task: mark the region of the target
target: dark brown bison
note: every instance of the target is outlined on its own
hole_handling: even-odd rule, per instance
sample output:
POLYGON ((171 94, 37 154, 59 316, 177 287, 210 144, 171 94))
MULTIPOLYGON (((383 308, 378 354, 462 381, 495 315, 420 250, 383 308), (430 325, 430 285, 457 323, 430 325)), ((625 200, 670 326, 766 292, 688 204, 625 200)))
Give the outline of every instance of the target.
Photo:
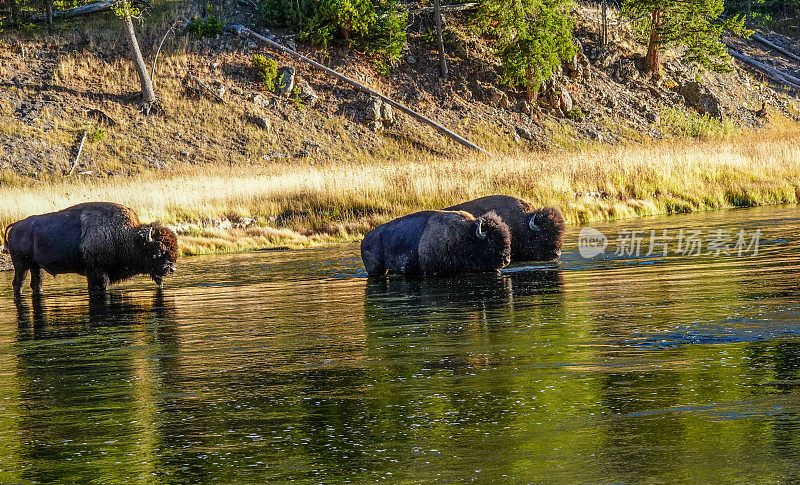
POLYGON ((496 271, 510 262, 510 236, 508 228, 498 215, 491 212, 476 218, 468 213, 460 211, 424 211, 402 217, 379 226, 367 234, 361 244, 362 257, 368 274, 372 276, 381 276, 389 273, 411 275, 441 275, 472 272, 496 271))
POLYGON ((15 271, 13 286, 15 296, 19 296, 26 273, 31 272, 30 288, 37 293, 41 291, 42 270, 54 275, 69 273, 75 273, 87 276, 89 292, 93 294, 105 293, 109 284, 123 280, 139 274, 148 274, 161 287, 163 276, 174 272, 177 255, 177 237, 173 231, 156 223, 142 225, 132 209, 113 203, 98 202, 79 204, 60 211, 29 217, 11 224, 5 229, 6 247, 11 256, 15 271))
POLYGON ((530 261, 550 261, 556 259, 560 256, 565 225, 563 216, 557 208, 537 208, 523 199, 515 197, 502 195, 494 195, 480 198, 450 207, 444 210, 459 210, 468 212, 475 215, 493 211, 497 213, 508 226, 511 234, 511 260, 515 262, 530 261))

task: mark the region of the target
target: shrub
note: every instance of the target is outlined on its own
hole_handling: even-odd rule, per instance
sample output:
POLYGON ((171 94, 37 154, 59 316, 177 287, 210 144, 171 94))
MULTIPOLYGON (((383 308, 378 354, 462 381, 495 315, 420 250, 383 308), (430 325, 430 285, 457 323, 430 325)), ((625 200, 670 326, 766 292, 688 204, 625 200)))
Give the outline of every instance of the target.
POLYGON ((576 51, 572 35, 573 21, 569 14, 570 0, 485 0, 481 4, 476 15, 476 22, 480 31, 497 37, 496 52, 502 63, 503 71, 502 81, 509 86, 513 87, 517 86, 525 88, 531 93, 538 91, 542 81, 551 77, 563 62, 573 57, 576 51))
POLYGON ((259 7, 259 20, 266 25, 293 28, 300 30, 300 38, 327 48, 332 43, 342 43, 355 46, 363 50, 378 53, 390 60, 398 60, 406 39, 405 25, 406 15, 398 10, 396 0, 322 0, 310 2, 294 2, 290 0, 261 0, 259 7))
POLYGON ((581 109, 579 107, 575 108, 574 108, 567 113, 566 112, 566 116, 570 119, 575 121, 579 121, 583 119, 584 115, 584 114, 581 109))
POLYGON ((273 92, 276 88, 275 84, 277 76, 277 61, 259 54, 252 55, 251 61, 255 69, 260 80, 263 84, 265 90, 273 92))
POLYGON ((213 15, 211 5, 207 3, 206 8, 206 18, 193 18, 189 23, 186 28, 188 32, 200 38, 209 37, 213 37, 221 33, 224 27, 222 22, 213 15))

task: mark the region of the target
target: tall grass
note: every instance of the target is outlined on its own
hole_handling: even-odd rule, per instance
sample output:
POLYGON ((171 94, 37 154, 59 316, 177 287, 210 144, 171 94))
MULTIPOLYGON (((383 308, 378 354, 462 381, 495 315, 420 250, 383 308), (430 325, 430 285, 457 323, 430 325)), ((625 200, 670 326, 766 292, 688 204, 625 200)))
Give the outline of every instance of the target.
POLYGON ((143 220, 159 220, 180 226, 184 253, 286 246, 293 247, 357 238, 374 225, 406 212, 439 207, 484 195, 502 193, 524 197, 540 205, 559 206, 570 224, 654 214, 770 204, 796 203, 800 197, 800 130, 791 126, 766 132, 741 135, 737 140, 661 142, 647 146, 598 147, 578 152, 534 152, 512 157, 447 159, 439 158, 367 162, 340 162, 318 165, 279 163, 265 166, 186 168, 165 172, 146 172, 134 176, 90 181, 50 180, 33 187, 9 187, 0 192, 0 223, 7 223, 31 214, 56 210, 82 201, 103 200, 119 202, 136 208, 143 220), (238 221, 244 218, 256 219, 249 227, 221 229, 218 221, 238 221))

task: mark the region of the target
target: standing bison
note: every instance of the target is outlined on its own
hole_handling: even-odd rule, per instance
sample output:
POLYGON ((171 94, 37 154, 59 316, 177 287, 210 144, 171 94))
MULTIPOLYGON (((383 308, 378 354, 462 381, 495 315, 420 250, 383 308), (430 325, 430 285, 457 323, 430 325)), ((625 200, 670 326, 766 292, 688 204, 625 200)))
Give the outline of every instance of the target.
POLYGON ((99 202, 79 204, 60 211, 29 217, 11 224, 5 230, 6 246, 11 255, 15 271, 13 286, 15 296, 19 296, 26 273, 31 272, 30 288, 36 293, 41 291, 42 270, 54 275, 69 273, 75 273, 87 276, 89 292, 93 294, 104 294, 109 284, 123 280, 139 274, 148 274, 161 287, 163 276, 174 272, 177 250, 177 237, 173 231, 156 223, 142 225, 132 209, 114 203, 99 202))
POLYGON ((497 213, 508 226, 511 234, 511 260, 515 262, 530 261, 550 261, 560 257, 565 225, 563 216, 557 208, 535 208, 531 203, 516 197, 501 195, 493 195, 480 198, 450 207, 445 210, 459 210, 468 212, 475 215, 493 211, 497 213))
POLYGON ((510 236, 508 227, 493 211, 476 218, 465 211, 424 211, 402 217, 379 226, 367 234, 361 244, 362 257, 368 274, 372 276, 382 276, 388 273, 411 275, 442 275, 471 272, 495 271, 507 265, 510 260, 510 236))

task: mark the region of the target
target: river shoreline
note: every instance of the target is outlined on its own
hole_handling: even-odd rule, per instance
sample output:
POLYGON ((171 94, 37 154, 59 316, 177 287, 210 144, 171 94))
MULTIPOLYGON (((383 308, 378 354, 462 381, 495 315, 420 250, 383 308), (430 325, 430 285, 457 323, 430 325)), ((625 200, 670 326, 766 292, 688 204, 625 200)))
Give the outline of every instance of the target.
MULTIPOLYGON (((190 166, 129 176, 100 179, 67 179, 29 180, 5 187, 0 196, 0 227, 33 214, 46 213, 86 201, 112 201, 132 207, 143 222, 160 221, 178 232, 181 255, 218 254, 256 250, 309 248, 358 241, 373 227, 396 217, 416 211, 439 208, 486 195, 505 194, 523 197, 538 206, 557 206, 570 225, 670 214, 783 204, 800 203, 800 128, 794 124, 766 131, 744 133, 735 139, 705 140, 665 140, 645 145, 597 146, 580 151, 532 152, 510 156, 486 157, 471 155, 458 159, 435 157, 367 162, 344 161, 322 165, 285 162, 246 166, 190 166)), ((0 256, 0 269, 10 267, 7 255, 0 256)))

